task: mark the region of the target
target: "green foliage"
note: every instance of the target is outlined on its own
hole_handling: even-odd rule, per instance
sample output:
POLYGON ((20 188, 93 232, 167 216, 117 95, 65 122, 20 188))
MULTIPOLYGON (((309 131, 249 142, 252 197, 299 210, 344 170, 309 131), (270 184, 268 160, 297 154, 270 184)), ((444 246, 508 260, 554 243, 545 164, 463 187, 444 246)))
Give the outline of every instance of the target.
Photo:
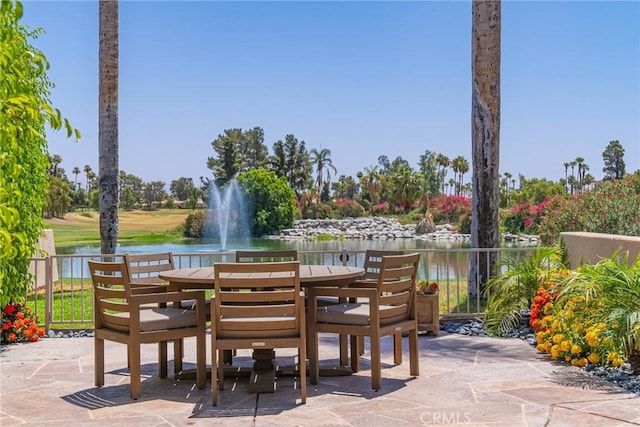
POLYGON ((623 235, 640 236, 640 171, 621 179, 605 181, 598 184, 590 191, 574 196, 557 196, 550 198, 544 217, 541 221, 539 228, 539 233, 544 243, 552 243, 558 241, 560 232, 567 231, 580 231, 606 233, 623 235))
MULTIPOLYGON (((618 253, 614 253, 611 258, 602 260, 594 265, 586 264, 581 266, 570 276, 559 295, 557 306, 562 307, 577 297, 583 298, 590 309, 580 312, 584 318, 583 326, 585 330, 590 327, 601 330, 602 340, 606 345, 597 348, 601 360, 606 360, 606 352, 619 351, 628 358, 632 353, 640 351, 640 257, 630 264, 627 256, 622 256, 618 253), (604 327, 598 329, 598 324, 604 327)), ((636 373, 640 375, 640 366, 636 366, 636 373)))
POLYGON ((516 326, 520 319, 521 312, 528 309, 541 283, 550 281, 552 277, 565 267, 564 252, 562 248, 557 247, 538 247, 532 255, 522 259, 507 255, 501 259, 500 266, 502 274, 489 280, 484 290, 484 294, 489 298, 484 322, 489 331, 498 335, 503 335, 516 326))
POLYGON ((189 238, 201 238, 206 235, 211 235, 213 231, 208 228, 206 218, 205 211, 199 210, 189 214, 185 220, 183 231, 183 236, 189 238))
POLYGON ((509 209, 501 211, 501 222, 503 231, 515 234, 525 233, 530 234, 537 234, 539 225, 547 211, 547 207, 549 203, 549 199, 545 199, 544 201, 536 205, 532 205, 528 200, 520 204, 516 204, 509 209))
POLYGON ((602 169, 605 174, 604 180, 613 179, 622 179, 626 174, 626 166, 623 158, 625 150, 617 139, 610 142, 602 154, 605 167, 602 169))
POLYGON ((239 175, 237 179, 246 194, 246 200, 250 203, 251 232, 256 236, 277 233, 283 229, 292 227, 296 216, 295 194, 284 177, 277 178, 275 172, 262 169, 255 169, 239 175))
MULTIPOLYGON (((74 132, 68 121, 62 118, 59 110, 53 108, 48 99, 52 85, 45 74, 49 65, 46 56, 29 44, 29 39, 34 39, 40 34, 40 30, 30 31, 19 23, 23 10, 21 3, 8 0, 3 0, 0 9, 0 284, 0 305, 23 300, 30 280, 28 269, 30 258, 37 250, 37 241, 44 227, 41 216, 47 196, 48 172, 49 163, 46 139, 46 128, 59 129, 64 126, 70 137, 74 132)), ((80 134, 75 130, 76 139, 80 134)))

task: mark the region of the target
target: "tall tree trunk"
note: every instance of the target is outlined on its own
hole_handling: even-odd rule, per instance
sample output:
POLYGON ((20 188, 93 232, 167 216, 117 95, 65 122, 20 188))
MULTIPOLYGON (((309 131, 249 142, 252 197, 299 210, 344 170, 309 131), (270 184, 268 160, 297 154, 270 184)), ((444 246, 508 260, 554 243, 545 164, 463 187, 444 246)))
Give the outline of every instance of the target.
POLYGON ((100 0, 99 5, 99 201, 101 250, 102 254, 114 254, 116 249, 118 233, 118 176, 119 172, 118 159, 118 58, 119 54, 118 39, 118 0, 100 0))
MULTIPOLYGON (((500 248, 499 218, 499 143, 500 121, 500 65, 501 49, 500 40, 501 18, 501 2, 475 0, 472 5, 472 141, 473 177, 471 243, 473 248, 500 248)), ((475 295, 495 272, 498 252, 481 252, 478 257, 474 257, 471 262, 469 279, 470 283, 469 291, 475 295)))

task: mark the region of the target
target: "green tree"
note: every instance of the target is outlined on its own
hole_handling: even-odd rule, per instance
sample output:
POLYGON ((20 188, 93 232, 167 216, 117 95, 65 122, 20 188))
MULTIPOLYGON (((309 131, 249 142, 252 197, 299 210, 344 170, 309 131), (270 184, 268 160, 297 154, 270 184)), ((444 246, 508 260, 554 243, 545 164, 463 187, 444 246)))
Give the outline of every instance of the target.
POLYGON ((57 218, 63 218, 65 213, 69 211, 72 204, 71 189, 70 182, 57 176, 50 175, 49 181, 47 201, 45 207, 45 215, 50 218, 56 217, 57 218))
POLYGON ((81 172, 80 168, 76 166, 76 167, 73 168, 72 173, 75 175, 74 190, 78 188, 78 174, 82 173, 81 172))
MULTIPOLYGON (((500 41, 501 21, 501 3, 474 0, 472 4, 472 151, 473 177, 471 246, 475 248, 498 248, 500 244, 499 215, 499 150, 500 120, 500 71, 501 49, 500 41)), ((470 268, 470 293, 474 294, 480 291, 489 278, 495 275, 497 258, 496 252, 481 252, 479 257, 473 257, 470 268)))
POLYGON ((211 144, 216 153, 216 157, 209 157, 207 161, 207 167, 213 171, 214 179, 217 186, 223 186, 238 174, 240 167, 240 159, 238 153, 238 148, 240 145, 243 137, 242 130, 238 128, 226 129, 223 134, 218 136, 211 144))
POLYGON ((420 172, 424 181, 424 189, 428 192, 427 197, 431 198, 437 196, 440 192, 439 178, 437 166, 437 153, 427 150, 421 155, 420 155, 418 164, 420 172))
POLYGON ((372 165, 372 166, 364 168, 364 173, 359 173, 359 177, 361 185, 364 190, 368 196, 371 203, 371 215, 373 212, 373 205, 377 202, 380 191, 381 175, 380 176, 378 165, 372 165))
POLYGON ((326 168, 326 182, 330 184, 331 176, 330 169, 337 173, 337 170, 332 163, 331 157, 331 152, 328 148, 323 148, 319 150, 312 148, 310 151, 310 159, 311 165, 315 166, 317 175, 316 182, 318 190, 322 192, 324 181, 323 175, 326 168))
MULTIPOLYGON (((44 54, 30 44, 30 39, 35 39, 42 31, 38 29, 31 31, 19 23, 23 12, 22 3, 4 0, 0 7, 0 248, 0 306, 12 302, 22 302, 30 284, 30 276, 28 269, 30 259, 37 250, 37 241, 45 227, 41 215, 46 202, 49 165, 46 138, 47 126, 53 129, 66 128, 68 137, 75 132, 67 120, 61 117, 59 110, 53 108, 48 98, 52 85, 46 75, 48 63, 44 54)), ((75 130, 76 139, 81 135, 75 130)))
POLYGON ((292 227, 296 215, 295 194, 289 186, 285 177, 276 177, 275 171, 268 171, 264 169, 256 169, 238 175, 238 181, 245 193, 250 207, 251 228, 254 235, 258 236, 280 232, 282 229, 292 227))
POLYGON ((118 1, 99 1, 99 127, 98 131, 99 147, 99 202, 100 222, 101 254, 115 254, 118 234, 118 172, 119 166, 118 143, 118 76, 119 72, 118 19, 118 1))
POLYGON ((341 199, 345 198, 349 199, 353 199, 357 196, 359 189, 359 185, 352 176, 341 175, 336 182, 332 183, 332 188, 335 199, 341 199))
POLYGON ((192 178, 183 177, 172 181, 170 185, 170 193, 178 200, 184 201, 187 200, 192 192, 192 189, 195 188, 192 178))
POLYGON ((395 171, 391 176, 392 190, 395 202, 405 212, 410 210, 414 201, 417 199, 419 188, 419 176, 409 165, 403 165, 399 170, 395 171))
POLYGON ((143 203, 143 193, 144 183, 142 179, 132 174, 128 174, 123 171, 119 171, 119 195, 120 205, 122 209, 131 210, 143 203))
POLYGON ((293 134, 288 134, 283 142, 279 140, 275 142, 273 147, 274 153, 269 162, 271 169, 275 171, 276 176, 280 177, 284 176, 296 195, 300 196, 308 186, 312 168, 309 155, 304 141, 299 142, 293 134))
POLYGON ((623 157, 625 151, 621 144, 617 139, 609 142, 602 155, 605 166, 602 170, 605 174, 604 180, 615 179, 620 179, 624 177, 626 173, 625 169, 626 167, 623 157))
POLYGON ((153 209, 155 205, 160 205, 161 203, 167 195, 165 189, 164 190, 165 184, 163 181, 151 181, 153 182, 146 183, 143 187, 143 194, 144 200, 147 205, 149 209, 153 209))
POLYGON ((237 151, 240 159, 240 163, 239 172, 245 172, 254 169, 267 167, 268 161, 268 149, 264 142, 264 130, 260 127, 255 127, 252 129, 244 132, 237 151))

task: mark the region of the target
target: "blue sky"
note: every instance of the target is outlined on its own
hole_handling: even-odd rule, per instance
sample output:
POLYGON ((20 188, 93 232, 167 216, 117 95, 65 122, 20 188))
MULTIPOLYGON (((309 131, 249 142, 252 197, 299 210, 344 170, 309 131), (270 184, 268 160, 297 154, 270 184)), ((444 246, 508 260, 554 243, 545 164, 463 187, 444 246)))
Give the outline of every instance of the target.
MULTIPOLYGON (((119 123, 120 169, 141 177, 144 181, 161 180, 168 184, 179 177, 211 176, 205 160, 215 154, 210 144, 224 129, 262 127, 270 153, 274 142, 292 133, 309 148, 329 148, 339 175, 352 175, 376 163, 379 155, 402 156, 414 167, 425 150, 471 159, 471 3, 464 1, 430 2, 216 2, 120 1, 120 78, 119 123)), ((640 169, 640 1, 561 2, 505 1, 502 6, 501 130, 500 172, 557 180, 565 176, 563 164, 582 156, 597 180, 603 177, 602 151, 615 138, 623 144, 628 173, 640 169)), ((74 166, 98 168, 98 1, 25 1, 22 24, 46 30, 33 44, 44 52, 50 62, 49 78, 56 84, 50 99, 84 136, 76 144, 60 133, 49 134, 49 151, 61 155, 69 177, 74 166)))

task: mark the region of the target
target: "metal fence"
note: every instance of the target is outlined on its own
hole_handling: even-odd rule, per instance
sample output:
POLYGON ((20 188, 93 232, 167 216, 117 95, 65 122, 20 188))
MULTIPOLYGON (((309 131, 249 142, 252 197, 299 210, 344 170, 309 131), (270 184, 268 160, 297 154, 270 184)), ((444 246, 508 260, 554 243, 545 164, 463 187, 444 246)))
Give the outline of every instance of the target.
MULTIPOLYGON (((115 261, 122 261, 122 254, 110 255, 57 255, 32 259, 31 271, 34 275, 33 286, 26 296, 26 304, 34 310, 45 330, 77 330, 93 328, 93 293, 87 261, 108 259, 115 261)), ((522 257, 534 251, 535 247, 521 248, 477 249, 424 249, 412 251, 421 254, 419 281, 434 282, 439 284, 440 306, 440 314, 442 319, 468 318, 479 317, 483 315, 485 300, 481 294, 472 292, 467 287, 475 281, 469 281, 471 260, 475 258, 477 263, 494 257, 498 260, 507 254, 511 256, 522 257)), ((302 264, 364 266, 365 250, 342 250, 340 251, 298 251, 298 258, 302 264)), ((233 262, 235 258, 235 251, 204 253, 173 253, 175 268, 184 268, 210 266, 217 262, 233 262)))

